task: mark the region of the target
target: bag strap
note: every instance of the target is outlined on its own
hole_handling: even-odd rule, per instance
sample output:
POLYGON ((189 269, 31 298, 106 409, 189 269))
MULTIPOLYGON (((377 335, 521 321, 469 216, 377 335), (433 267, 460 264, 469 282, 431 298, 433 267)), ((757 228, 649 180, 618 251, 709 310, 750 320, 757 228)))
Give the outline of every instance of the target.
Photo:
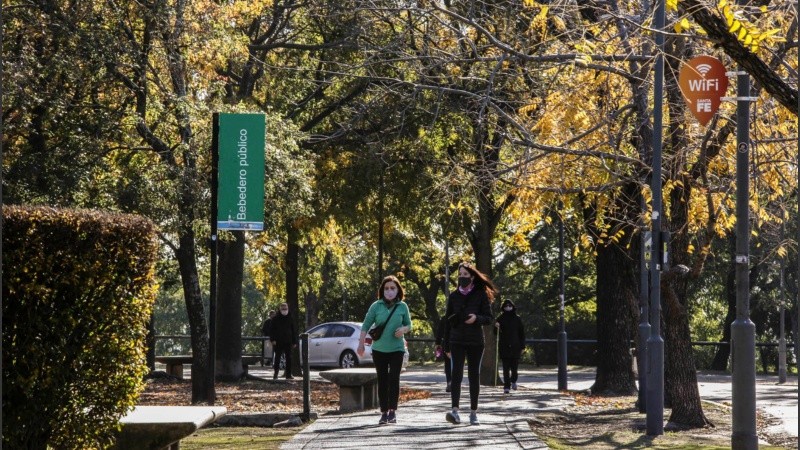
POLYGON ((393 314, 399 303, 395 303, 394 308, 393 306, 392 310, 384 323, 381 327, 385 327, 393 314))

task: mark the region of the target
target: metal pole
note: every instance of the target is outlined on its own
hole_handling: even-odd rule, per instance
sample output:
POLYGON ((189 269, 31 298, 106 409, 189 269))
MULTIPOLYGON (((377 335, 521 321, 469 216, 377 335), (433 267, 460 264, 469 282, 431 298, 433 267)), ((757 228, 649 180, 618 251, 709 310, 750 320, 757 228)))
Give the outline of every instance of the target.
MULTIPOLYGON (((780 295, 779 299, 780 303, 779 308, 779 318, 780 322, 779 326, 778 359, 778 375, 779 383, 786 383, 787 379, 787 354, 785 334, 785 258, 780 256, 780 273, 779 277, 780 281, 780 295)), ((783 241, 784 235, 784 227, 782 223, 781 230, 781 241, 783 241)))
POLYGON ((563 202, 559 201, 559 261, 560 283, 559 298, 560 302, 559 307, 559 313, 560 330, 558 334, 558 390, 568 390, 567 369, 567 334, 565 328, 565 289, 564 242, 563 202))
POLYGON ((758 438, 756 432, 755 356, 755 327, 749 316, 749 238, 750 234, 749 217, 749 137, 750 85, 749 76, 740 65, 737 70, 737 144, 736 167, 736 253, 735 257, 736 293, 736 319, 731 326, 732 362, 732 427, 731 444, 733 450, 758 448, 758 438))
POLYGON ((302 352, 301 359, 302 357, 303 385, 303 412, 301 418, 304 422, 308 422, 310 418, 310 411, 311 407, 310 398, 310 369, 308 357, 308 351, 304 350, 309 348, 309 337, 308 333, 303 333, 300 335, 302 352))
MULTIPOLYGON (((795 304, 798 324, 800 323, 800 95, 798 95, 797 106, 797 123, 798 137, 797 141, 798 151, 798 157, 796 166, 797 180, 796 188, 797 196, 797 211, 796 215, 797 231, 796 242, 798 265, 797 263, 796 292, 795 304)), ((799 387, 800 387, 800 332, 796 332, 795 335, 795 343, 794 350, 796 367, 798 374, 799 387)), ((796 2, 795 26, 800 31, 800 1, 796 2)), ((798 74, 797 85, 800 92, 800 74, 798 74)), ((798 46, 797 57, 800 62, 800 46, 798 46)), ((799 388, 797 398, 800 405, 800 388, 799 388)), ((798 448, 800 448, 800 435, 797 441, 798 448)), ((797 330, 800 331, 800 325, 797 330)))
POLYGON ((662 435, 664 431, 663 419, 664 399, 664 341, 661 336, 660 253, 661 244, 660 240, 662 201, 662 183, 661 179, 663 116, 663 85, 664 63, 663 59, 665 16, 665 0, 657 0, 654 20, 656 49, 656 56, 654 72, 653 140, 652 177, 651 181, 652 199, 651 227, 652 247, 650 266, 651 292, 650 320, 651 332, 647 342, 648 352, 648 373, 646 405, 647 409, 646 428, 648 435, 662 435))
POLYGON ((444 286, 444 290, 445 299, 446 301, 450 293, 449 290, 450 265, 449 250, 449 241, 446 237, 445 244, 445 271, 444 286))
POLYGON ((218 177, 219 155, 219 113, 214 113, 212 117, 212 169, 211 178, 211 219, 210 264, 209 321, 209 346, 206 378, 207 388, 207 400, 211 405, 216 400, 215 383, 216 334, 217 275, 218 237, 217 221, 218 209, 218 177))
MULTIPOLYGON (((647 341, 651 331, 651 327, 649 321, 649 291, 650 287, 649 282, 648 262, 645 257, 645 243, 646 239, 644 226, 641 229, 641 246, 639 262, 640 272, 639 317, 637 355, 637 362, 639 386, 638 395, 638 410, 641 414, 646 412, 647 374, 647 366, 648 356, 647 341)), ((641 210, 645 211, 645 203, 643 195, 640 201, 641 210)))

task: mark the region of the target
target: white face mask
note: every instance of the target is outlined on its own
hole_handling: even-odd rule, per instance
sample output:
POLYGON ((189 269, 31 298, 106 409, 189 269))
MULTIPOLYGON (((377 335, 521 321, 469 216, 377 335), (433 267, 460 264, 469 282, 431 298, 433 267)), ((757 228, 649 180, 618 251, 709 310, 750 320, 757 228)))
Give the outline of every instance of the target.
POLYGON ((288 310, 281 310, 280 313, 285 316, 288 315, 288 310))
POLYGON ((505 308, 504 306, 504 310, 508 312, 511 312, 513 309, 514 308, 510 306, 506 306, 505 308))
POLYGON ((397 296, 398 292, 398 288, 393 284, 391 284, 391 285, 387 283, 384 287, 384 297, 385 299, 390 301, 394 300, 397 296))

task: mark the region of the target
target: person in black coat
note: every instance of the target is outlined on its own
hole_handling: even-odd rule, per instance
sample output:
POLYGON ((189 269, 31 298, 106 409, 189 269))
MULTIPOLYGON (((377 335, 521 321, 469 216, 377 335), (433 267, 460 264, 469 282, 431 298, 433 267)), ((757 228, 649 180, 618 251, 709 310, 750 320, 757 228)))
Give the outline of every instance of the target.
POLYGON ((444 370, 446 378, 446 392, 451 392, 451 361, 447 354, 444 351, 443 346, 443 342, 447 321, 446 317, 442 317, 440 320, 435 333, 435 350, 438 356, 440 353, 444 363, 444 370))
POLYGON ((499 334, 498 343, 499 357, 502 359, 503 369, 504 393, 509 393, 511 389, 517 390, 518 370, 519 362, 521 355, 525 348, 525 338, 524 325, 521 319, 517 314, 515 305, 509 300, 505 300, 502 305, 502 312, 497 318, 495 324, 495 333, 499 334))
POLYGON ((455 424, 462 422, 458 414, 465 359, 468 365, 468 374, 471 412, 469 421, 473 425, 478 425, 477 411, 480 388, 480 369, 485 343, 483 326, 493 323, 491 304, 497 291, 492 281, 484 274, 468 264, 462 262, 458 271, 459 288, 452 292, 448 298, 445 316, 447 320, 443 342, 445 352, 451 359, 452 368, 451 377, 451 411, 446 414, 446 421, 455 424))
POLYGON ((289 312, 289 308, 287 303, 281 303, 279 313, 272 319, 269 330, 271 334, 270 339, 273 347, 274 353, 273 363, 274 373, 273 379, 277 379, 280 368, 281 355, 285 355, 285 368, 284 375, 286 379, 293 379, 291 372, 291 350, 297 346, 297 333, 295 324, 293 319, 289 312))

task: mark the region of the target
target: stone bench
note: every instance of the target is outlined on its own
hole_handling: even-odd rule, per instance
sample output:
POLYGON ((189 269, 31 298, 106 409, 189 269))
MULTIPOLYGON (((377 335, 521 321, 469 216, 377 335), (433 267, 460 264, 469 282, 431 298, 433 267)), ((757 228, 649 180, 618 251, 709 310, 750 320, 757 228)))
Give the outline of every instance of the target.
POLYGON ((378 407, 377 386, 377 374, 374 368, 350 368, 348 369, 337 369, 322 371, 318 374, 324 378, 339 386, 340 399, 339 402, 340 411, 345 412, 369 409, 378 407))
POLYGON ((178 450, 180 440, 190 435, 199 429, 225 415, 227 411, 226 407, 210 406, 136 406, 133 410, 120 419, 121 428, 117 435, 115 450, 178 450))
MULTIPOLYGON (((155 359, 156 362, 165 364, 167 373, 180 379, 183 379, 183 364, 193 364, 193 355, 170 355, 168 356, 156 356, 155 359)), ((242 362, 245 375, 248 371, 248 366, 259 362, 263 362, 262 357, 258 355, 251 355, 247 356, 242 356, 242 362)))

